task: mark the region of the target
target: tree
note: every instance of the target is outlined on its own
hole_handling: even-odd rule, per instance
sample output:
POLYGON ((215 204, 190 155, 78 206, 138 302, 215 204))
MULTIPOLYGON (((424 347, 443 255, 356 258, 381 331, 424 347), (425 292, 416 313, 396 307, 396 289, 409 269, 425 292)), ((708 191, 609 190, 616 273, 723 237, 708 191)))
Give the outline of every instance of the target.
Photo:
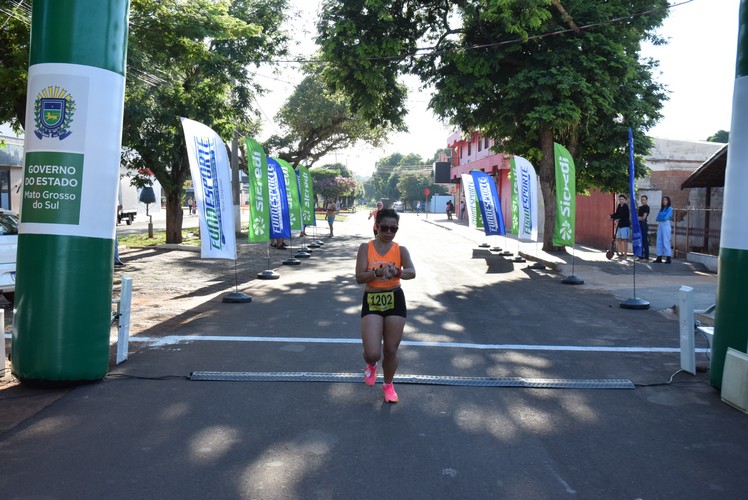
POLYGON ((356 196, 356 194, 361 192, 359 182, 351 176, 350 172, 343 164, 328 164, 321 167, 312 167, 309 171, 313 181, 313 188, 315 196, 320 196, 327 200, 333 200, 342 197, 356 196))
POLYGON ((358 114, 351 111, 350 104, 343 94, 329 91, 321 79, 319 66, 309 66, 306 70, 308 74, 297 87, 276 115, 276 124, 284 131, 284 135, 274 135, 265 142, 266 149, 295 166, 303 162, 308 168, 321 158, 335 151, 351 147, 360 141, 379 147, 386 136, 386 127, 372 126, 358 114))
POLYGON ((399 176, 397 187, 400 192, 400 200, 406 203, 410 203, 412 208, 416 202, 429 198, 423 194, 425 189, 429 189, 430 195, 440 194, 448 191, 444 187, 433 183, 433 178, 431 174, 410 172, 406 172, 399 176))
POLYGON ((322 56, 328 64, 324 73, 329 84, 348 93, 355 108, 374 123, 384 122, 396 127, 402 124, 406 102, 402 89, 391 84, 402 73, 414 73, 436 90, 429 106, 440 117, 468 132, 479 129, 483 135, 499 139, 501 151, 525 156, 537 165, 546 208, 544 250, 554 250, 551 242, 555 220, 555 187, 553 142, 565 144, 575 159, 579 190, 594 186, 613 191, 625 189, 627 176, 627 127, 634 129, 637 175, 645 173, 641 158, 652 142, 644 133, 658 121, 666 91, 653 80, 654 61, 640 59, 640 42, 664 43, 653 33, 667 15, 667 0, 564 0, 563 5, 557 0, 466 0, 458 4, 436 0, 404 3, 400 0, 331 0, 327 2, 318 26, 322 56), (614 123, 614 118, 623 115, 623 123, 614 123))
POLYGON ((725 144, 729 142, 729 131, 720 130, 714 134, 706 139, 709 142, 725 143, 725 144))
POLYGON ((31 4, 29 0, 6 2, 5 6, 0 8, 0 13, 4 21, 0 28, 0 92, 4 96, 0 101, 0 123, 9 123, 15 132, 20 132, 25 124, 27 85, 27 75, 29 55, 31 4))
POLYGON ((440 148, 435 152, 431 159, 431 163, 438 161, 442 155, 442 154, 447 157, 447 159, 451 158, 452 152, 453 151, 449 148, 440 148))
POLYGON ((190 173, 179 117, 188 117, 208 125, 226 140, 236 131, 249 136, 256 126, 247 112, 253 95, 261 90, 249 77, 247 68, 284 51, 285 39, 279 29, 287 5, 287 0, 132 0, 131 4, 127 78, 123 141, 128 149, 122 160, 131 168, 151 170, 164 189, 167 203, 166 240, 171 243, 181 243, 183 187, 190 173))
POLYGON ((391 200, 399 200, 401 197, 401 191, 399 188, 400 175, 405 172, 422 172, 428 168, 423 159, 420 155, 414 153, 404 154, 396 152, 381 158, 375 162, 375 172, 367 183, 368 191, 372 193, 375 199, 382 198, 387 198, 391 200))

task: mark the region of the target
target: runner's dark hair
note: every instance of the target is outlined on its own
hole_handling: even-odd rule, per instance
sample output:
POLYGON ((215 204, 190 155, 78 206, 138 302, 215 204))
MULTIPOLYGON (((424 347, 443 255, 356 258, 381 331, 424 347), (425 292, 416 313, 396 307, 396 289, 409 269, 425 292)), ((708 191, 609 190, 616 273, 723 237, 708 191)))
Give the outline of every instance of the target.
POLYGON ((375 220, 378 225, 382 219, 387 218, 393 218, 399 222, 399 215, 397 211, 388 207, 387 209, 383 209, 378 212, 375 220))

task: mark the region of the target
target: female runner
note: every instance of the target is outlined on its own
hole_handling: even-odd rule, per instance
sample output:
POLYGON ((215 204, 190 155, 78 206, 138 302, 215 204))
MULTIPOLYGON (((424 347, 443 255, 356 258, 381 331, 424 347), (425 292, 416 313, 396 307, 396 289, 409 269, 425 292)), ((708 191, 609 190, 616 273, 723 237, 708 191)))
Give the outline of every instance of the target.
POLYGON ((376 215, 377 236, 367 243, 363 243, 358 250, 356 266, 356 282, 365 284, 361 315, 361 332, 363 347, 363 355, 366 365, 364 372, 364 382, 371 386, 375 384, 378 361, 382 358, 384 402, 397 403, 398 398, 392 382, 398 366, 397 350, 401 341, 407 315, 407 309, 404 294, 400 286, 400 279, 414 279, 416 274, 409 252, 393 240, 398 229, 399 215, 394 209, 382 209, 376 215))

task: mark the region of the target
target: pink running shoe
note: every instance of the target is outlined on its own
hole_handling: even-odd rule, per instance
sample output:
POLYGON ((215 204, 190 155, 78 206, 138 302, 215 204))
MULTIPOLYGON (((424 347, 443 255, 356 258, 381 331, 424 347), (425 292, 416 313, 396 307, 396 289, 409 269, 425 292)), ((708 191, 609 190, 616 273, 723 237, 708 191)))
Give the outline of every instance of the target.
POLYGON ((383 386, 384 397, 384 401, 388 403, 397 403, 399 400, 397 393, 395 391, 393 383, 385 384, 383 386))
POLYGON ((372 386, 375 384, 376 380, 377 363, 372 365, 367 363, 364 372, 364 380, 367 385, 372 386))

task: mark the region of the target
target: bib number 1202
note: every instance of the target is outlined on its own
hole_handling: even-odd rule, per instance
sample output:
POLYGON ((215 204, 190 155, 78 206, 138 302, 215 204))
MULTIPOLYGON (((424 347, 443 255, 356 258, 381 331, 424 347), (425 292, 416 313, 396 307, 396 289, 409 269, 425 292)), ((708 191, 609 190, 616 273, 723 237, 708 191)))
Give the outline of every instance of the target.
POLYGON ((379 293, 370 293, 368 296, 368 305, 370 311, 382 312, 390 310, 394 308, 394 292, 381 292, 379 293))

